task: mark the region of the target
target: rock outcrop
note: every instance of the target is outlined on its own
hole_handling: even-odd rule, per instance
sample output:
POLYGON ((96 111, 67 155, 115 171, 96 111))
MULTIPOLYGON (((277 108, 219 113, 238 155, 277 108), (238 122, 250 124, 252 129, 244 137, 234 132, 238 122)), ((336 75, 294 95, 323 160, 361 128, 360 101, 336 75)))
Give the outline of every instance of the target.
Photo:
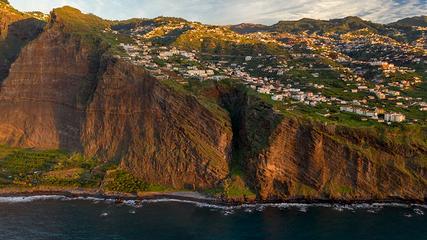
POLYGON ((8 78, 3 81, 0 92, 0 108, 2 113, 0 117, 0 141, 12 145, 45 148, 61 148, 73 150, 82 150, 80 139, 81 125, 84 118, 84 101, 87 89, 92 87, 97 76, 99 57, 96 51, 82 44, 79 39, 68 35, 55 28, 51 28, 43 33, 21 51, 17 60, 12 64, 8 78))
MULTIPOLYGON (((413 161, 427 154, 426 149, 420 150, 416 153, 403 149, 399 150, 387 147, 375 145, 365 145, 361 139, 356 142, 350 142, 348 136, 341 136, 338 130, 333 127, 327 128, 310 124, 305 124, 295 120, 286 119, 280 124, 271 137, 269 146, 251 163, 255 176, 255 182, 261 198, 266 199, 279 199, 300 197, 326 199, 361 199, 359 200, 400 198, 407 199, 423 199, 426 195, 426 169, 412 166, 413 161)), ((361 137, 361 132, 355 132, 352 137, 356 138, 361 137)))
POLYGON ((166 86, 147 74, 143 69, 115 60, 109 60, 97 86, 92 100, 87 110, 87 118, 84 127, 83 142, 86 154, 98 156, 106 160, 120 160, 123 167, 147 182, 171 186, 178 188, 206 188, 215 186, 228 175, 228 162, 231 156, 231 147, 232 133, 229 119, 224 119, 215 115, 201 104, 194 97, 181 94, 166 86))
MULTIPOLYGON (((391 132, 391 142, 384 141, 378 134, 378 130, 370 129, 344 127, 339 125, 327 125, 291 117, 282 117, 261 101, 241 91, 234 91, 225 94, 222 102, 226 108, 230 110, 234 125, 235 145, 243 154, 238 163, 242 167, 248 178, 248 184, 254 188, 261 200, 322 199, 351 200, 393 199, 416 199, 423 201, 427 194, 427 169, 424 163, 427 154, 426 146, 415 142, 401 143, 394 139, 391 132)), ((409 132, 407 138, 412 138, 409 132)))
POLYGON ((55 15, 48 29, 22 50, 18 58, 11 67, 9 76, 2 84, 0 94, 0 142, 15 146, 20 146, 53 149, 66 149, 72 151, 81 151, 91 156, 96 156, 105 161, 116 161, 121 163, 122 167, 148 182, 175 187, 206 188, 213 187, 228 176, 228 162, 231 156, 231 145, 232 133, 229 119, 215 115, 195 98, 175 91, 153 78, 143 69, 113 58, 107 54, 103 57, 106 49, 96 48, 103 44, 88 44, 84 38, 64 31, 61 16, 55 15))

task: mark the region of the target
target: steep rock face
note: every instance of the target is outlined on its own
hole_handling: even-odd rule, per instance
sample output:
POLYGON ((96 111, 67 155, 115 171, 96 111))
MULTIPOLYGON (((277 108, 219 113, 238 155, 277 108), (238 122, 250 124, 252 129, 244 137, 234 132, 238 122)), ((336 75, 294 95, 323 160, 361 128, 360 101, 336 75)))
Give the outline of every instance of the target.
POLYGON ((183 95, 172 90, 150 76, 143 69, 115 60, 109 60, 94 95, 93 100, 89 107, 83 140, 86 154, 100 156, 104 159, 115 159, 120 160, 123 167, 142 179, 150 183, 172 186, 176 188, 188 187, 203 188, 214 186, 227 176, 232 137, 231 126, 228 119, 222 119, 214 115, 199 103, 194 97, 183 95))
MULTIPOLYGON (((341 142, 339 134, 333 127, 329 129, 321 129, 313 125, 301 123, 295 120, 286 119, 278 127, 272 136, 270 145, 252 163, 258 190, 261 198, 266 199, 283 199, 299 197, 327 198, 340 199, 377 199, 398 198, 423 200, 427 193, 425 169, 413 169, 410 164, 412 158, 411 153, 403 151, 397 153, 391 149, 370 147, 375 149, 370 156, 365 155, 363 150, 357 147, 363 147, 361 142, 354 146, 349 143, 341 142)), ((426 155, 425 149, 417 154, 426 155)))
POLYGON ((321 124, 286 116, 281 116, 273 111, 268 105, 241 90, 228 92, 223 95, 222 104, 230 111, 234 130, 234 147, 240 152, 237 164, 245 172, 248 183, 255 191, 261 200, 287 200, 296 198, 358 200, 402 198, 423 200, 427 193, 427 169, 421 165, 416 164, 417 159, 423 159, 427 154, 427 148, 417 144, 403 145, 382 142, 375 134, 367 133, 362 129, 352 129, 347 127, 321 124))
POLYGON ((218 117, 192 97, 175 91, 151 77, 142 69, 123 62, 114 60, 110 57, 101 57, 103 50, 94 48, 97 44, 87 44, 78 36, 63 32, 61 25, 55 22, 34 41, 24 48, 11 67, 9 77, 1 84, 0 95, 0 143, 16 146, 82 151, 91 156, 96 156, 105 161, 116 161, 121 163, 122 167, 149 183, 166 185, 181 188, 185 187, 200 188, 214 187, 227 177, 231 146, 232 133, 228 118, 218 117))
POLYGON ((85 92, 93 83, 96 79, 96 74, 98 69, 95 54, 93 50, 81 44, 80 40, 67 35, 56 29, 52 28, 43 33, 40 37, 22 50, 19 57, 11 67, 9 76, 2 84, 0 92, 0 108, 2 112, 0 116, 0 141, 19 146, 29 146, 43 148, 63 148, 73 150, 81 150, 80 137, 80 127, 84 114, 84 104, 85 92))

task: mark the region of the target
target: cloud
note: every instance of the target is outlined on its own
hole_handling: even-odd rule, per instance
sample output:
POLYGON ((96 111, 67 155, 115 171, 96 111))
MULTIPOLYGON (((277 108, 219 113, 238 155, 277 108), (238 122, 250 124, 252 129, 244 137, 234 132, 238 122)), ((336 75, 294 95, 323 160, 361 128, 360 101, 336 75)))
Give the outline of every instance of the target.
POLYGON ((368 20, 384 23, 411 16, 427 14, 427 0, 155 0, 72 0, 40 0, 36 1, 20 0, 9 0, 18 9, 25 11, 36 10, 48 12, 53 8, 65 5, 70 5, 78 8, 85 12, 90 12, 108 19, 125 19, 135 17, 142 17, 171 16, 182 17, 191 20, 214 24, 232 24, 246 22, 272 24, 280 20, 295 20, 305 17, 319 19, 326 19, 339 18, 347 16, 359 16, 368 20))

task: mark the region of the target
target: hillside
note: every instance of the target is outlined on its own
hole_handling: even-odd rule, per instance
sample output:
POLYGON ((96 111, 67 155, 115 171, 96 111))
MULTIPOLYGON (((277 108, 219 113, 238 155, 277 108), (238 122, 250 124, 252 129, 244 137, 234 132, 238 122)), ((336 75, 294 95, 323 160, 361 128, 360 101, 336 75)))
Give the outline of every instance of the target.
POLYGON ((356 30, 363 29, 368 29, 375 32, 381 31, 384 27, 379 24, 375 24, 361 19, 357 17, 347 17, 342 19, 333 19, 328 21, 309 19, 303 19, 296 21, 282 21, 272 26, 272 30, 280 32, 300 32, 304 31, 315 32, 332 32, 343 33, 356 30))
POLYGON ((270 27, 265 25, 259 24, 241 23, 243 24, 234 25, 230 26, 230 29, 238 33, 242 34, 246 34, 258 32, 262 32, 269 31, 270 27))
POLYGON ((403 200, 424 202, 427 195, 427 135, 425 107, 426 61, 422 46, 406 44, 382 34, 384 26, 352 17, 328 21, 306 19, 273 25, 268 32, 255 33, 264 26, 245 25, 235 28, 246 34, 239 34, 227 27, 206 25, 177 18, 133 19, 126 21, 108 21, 70 7, 54 9, 46 23, 4 5, 1 21, 7 33, 4 39, 12 39, 18 46, 0 45, 4 51, 13 50, 13 55, 0 58, 8 61, 2 66, 7 72, 0 86, 0 187, 15 189, 69 189, 82 188, 105 192, 135 193, 190 190, 203 192, 226 200, 248 201, 331 200, 403 200), (30 25, 14 24, 30 21, 30 25))
POLYGON ((234 31, 244 34, 256 32, 266 32, 297 33, 304 32, 315 33, 313 32, 322 33, 345 33, 362 29, 368 29, 374 32, 384 32, 385 26, 367 21, 364 20, 358 17, 347 17, 342 19, 320 20, 305 18, 295 21, 281 21, 273 25, 269 26, 262 25, 256 24, 246 24, 234 25, 229 27, 234 31))
POLYGON ((144 180, 158 184, 181 188, 187 185, 197 187, 211 187, 226 176, 229 144, 231 139, 231 130, 226 117, 215 115, 195 99, 172 91, 167 87, 156 81, 143 69, 112 58, 104 44, 93 44, 104 41, 100 33, 105 26, 104 21, 90 15, 84 15, 72 8, 54 9, 48 28, 35 40, 25 47, 11 69, 9 77, 3 82, 0 97, 0 136, 1 142, 16 146, 58 149, 81 152, 91 156, 96 156, 102 162, 113 162, 144 180), (53 63, 51 59, 62 59, 53 63), (20 79, 27 79, 24 84, 20 79), (86 23, 96 23, 92 26, 86 23))
POLYGON ((427 16, 419 16, 415 17, 402 19, 393 23, 391 23, 388 25, 395 26, 412 26, 427 27, 427 16))

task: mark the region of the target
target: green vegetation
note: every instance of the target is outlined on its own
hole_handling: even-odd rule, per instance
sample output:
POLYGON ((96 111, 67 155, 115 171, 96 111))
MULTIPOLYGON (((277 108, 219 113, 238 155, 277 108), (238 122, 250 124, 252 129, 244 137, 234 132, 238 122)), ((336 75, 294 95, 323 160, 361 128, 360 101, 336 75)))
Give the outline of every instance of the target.
POLYGON ((42 180, 42 185, 47 185, 65 187, 85 187, 89 188, 98 187, 100 183, 101 179, 101 175, 94 175, 89 171, 85 169, 81 168, 72 168, 74 169, 60 170, 52 171, 47 173, 43 175, 42 180))
POLYGON ((213 81, 188 80, 187 84, 182 84, 175 80, 170 79, 161 81, 161 83, 172 89, 178 93, 187 96, 192 96, 203 106, 212 113, 212 116, 215 116, 216 119, 220 121, 222 125, 226 126, 229 121, 229 117, 227 112, 220 106, 217 97, 210 97, 208 92, 213 90, 218 85, 226 84, 230 81, 224 80, 219 82, 213 81))
POLYGON ((241 177, 237 176, 234 176, 228 181, 224 184, 224 191, 226 195, 227 196, 232 198, 235 197, 254 197, 255 195, 247 186, 241 177))
POLYGON ((83 14, 80 10, 67 6, 55 9, 54 9, 53 13, 53 17, 57 22, 61 23, 66 31, 79 34, 90 34, 97 35, 103 30, 111 26, 109 22, 91 14, 83 14))
POLYGON ((404 26, 409 27, 416 26, 427 27, 427 16, 417 16, 415 17, 405 18, 393 23, 389 24, 389 25, 393 26, 397 26, 401 27, 404 26))
MULTIPOLYGON (((310 107, 302 104, 290 106, 286 103, 272 101, 270 95, 260 94, 252 90, 248 90, 249 94, 268 105, 272 106, 276 111, 285 116, 306 125, 308 128, 312 128, 316 131, 344 146, 346 146, 364 157, 381 166, 385 166, 389 165, 395 167, 404 174, 413 175, 413 172, 409 166, 426 167, 426 158, 422 155, 418 155, 414 158, 409 157, 400 161, 381 161, 377 159, 382 159, 379 149, 387 149, 392 154, 410 155, 415 152, 423 152, 427 151, 427 126, 424 124, 392 124, 388 126, 374 121, 360 121, 360 116, 348 113, 342 113, 332 107, 324 106, 310 107), (331 135, 331 132, 325 131, 324 126, 333 127, 335 133, 331 135), (320 114, 322 109, 330 109, 325 116, 320 114)), ((259 143, 253 146, 249 149, 262 149, 263 144, 268 144, 268 138, 265 138, 266 142, 259 138, 263 134, 258 132, 254 135, 248 134, 250 144, 259 143)), ((238 153, 233 160, 232 171, 240 172, 243 169, 238 164, 245 166, 245 161, 248 157, 238 153)), ((352 194, 352 189, 348 187, 337 186, 333 186, 333 192, 345 195, 352 194)), ((314 190, 301 186, 297 186, 296 192, 306 196, 312 196, 314 190)), ((255 119, 256 125, 246 129, 260 129, 259 126, 265 126, 263 120, 255 119)), ((268 114, 264 113, 260 114, 272 124, 272 118, 267 118, 268 114)), ((261 109, 259 105, 256 108, 258 112, 261 109)), ((414 176, 417 178, 422 178, 422 176, 414 176)), ((261 129, 267 129, 269 128, 263 127, 261 129)), ((249 101, 254 103, 254 100, 249 101)))
POLYGON ((63 151, 55 150, 37 150, 16 148, 12 148, 5 146, 0 146, 0 182, 2 185, 31 187, 40 185, 57 186, 92 187, 99 185, 102 175, 96 174, 92 172, 99 163, 94 158, 86 158, 81 155, 76 153, 72 154, 63 151))
POLYGON ((219 116, 227 122, 231 121, 234 126, 235 132, 235 140, 241 137, 238 132, 241 127, 246 129, 246 134, 245 139, 250 139, 250 146, 245 145, 242 141, 247 141, 242 139, 233 143, 233 158, 230 167, 231 171, 235 173, 243 173, 246 166, 246 162, 249 157, 254 156, 267 147, 269 142, 269 138, 272 132, 281 121, 281 117, 272 110, 272 104, 277 103, 271 100, 270 96, 263 98, 263 96, 234 80, 228 79, 217 82, 215 81, 189 81, 188 85, 181 87, 201 100, 202 104, 217 116, 219 116), (239 98, 241 98, 242 104, 236 103, 222 103, 219 95, 232 91, 235 91, 239 98), (248 115, 241 115, 240 112, 243 108, 248 115), (245 126, 240 126, 240 122, 245 118, 245 126), (257 98, 261 96, 261 99, 257 98))
POLYGON ((347 197, 352 196, 350 195, 354 193, 353 187, 348 185, 344 185, 338 184, 334 182, 328 182, 328 183, 325 187, 325 192, 327 195, 331 195, 343 197, 347 197))
POLYGON ((119 192, 133 193, 145 191, 154 192, 159 192, 171 190, 171 188, 162 185, 145 183, 123 170, 118 169, 116 164, 112 163, 101 163, 95 158, 88 158, 78 153, 70 153, 58 150, 40 150, 16 148, 0 145, 0 187, 24 187, 28 188, 35 187, 47 187, 70 188, 80 187, 87 188, 102 188, 103 190, 119 192))
MULTIPOLYGON (((218 102, 218 91, 222 91, 222 94, 238 90, 242 103, 236 103, 237 106, 220 105, 228 111, 235 128, 235 140, 233 150, 233 158, 230 164, 231 175, 222 188, 212 189, 206 192, 212 195, 229 197, 250 196, 250 189, 244 184, 238 184, 239 181, 244 182, 248 159, 258 154, 269 145, 269 138, 272 132, 281 120, 281 115, 295 120, 315 129, 326 136, 347 147, 353 151, 381 166, 392 166, 405 174, 413 174, 409 166, 425 167, 426 159, 422 157, 410 158, 406 159, 402 162, 388 161, 380 161, 378 148, 385 148, 396 154, 406 154, 406 152, 417 152, 421 149, 427 149, 427 128, 422 124, 393 124, 388 126, 374 121, 362 121, 360 116, 350 113, 343 113, 336 107, 325 104, 321 104, 315 107, 311 107, 303 104, 291 104, 287 102, 276 102, 271 99, 271 95, 261 94, 232 80, 228 80, 219 83, 208 81, 190 81, 185 85, 175 83, 178 90, 197 96, 208 96, 212 102, 218 102), (324 126, 329 126, 336 130, 336 134, 330 135, 330 133, 324 130, 324 126), (240 139, 239 132, 241 126, 246 131, 243 139, 240 139), (246 116, 238 113, 237 109, 244 110, 246 116), (245 126, 240 125, 244 119, 245 126)), ((316 196, 317 191, 309 186, 302 184, 296 186, 295 192, 302 196, 316 196)), ((330 189, 334 194, 349 195, 353 193, 352 187, 331 184, 330 189)))
MULTIPOLYGON (((421 154, 427 150, 427 129, 423 129, 416 126, 402 126, 391 128, 385 126, 381 127, 362 128, 360 127, 350 128, 341 126, 336 129, 336 133, 332 135, 324 132, 324 135, 342 145, 347 147, 361 156, 369 160, 378 167, 385 168, 394 168, 402 174, 423 180, 422 175, 416 174, 413 170, 415 166, 425 168, 425 157, 421 154), (407 156, 404 158, 396 158, 392 160, 384 157, 379 149, 387 149, 388 153, 392 155, 398 155, 407 156), (353 139, 348 137, 353 135, 353 139), (418 154, 411 155, 416 152, 418 154)), ((350 194, 348 188, 331 184, 330 190, 342 194, 350 194)))
POLYGON ((15 148, 4 146, 0 146, 0 187, 11 186, 31 187, 42 186, 67 187, 75 187, 98 188, 103 180, 104 175, 106 171, 110 173, 105 177, 106 183, 104 187, 108 190, 122 192, 151 191, 164 191, 168 189, 165 186, 145 184, 126 172, 117 170, 111 171, 110 169, 118 167, 113 164, 103 164, 99 162, 94 158, 87 158, 77 153, 71 154, 63 151, 55 150, 38 150, 15 148))
POLYGON ((4 146, 0 147, 3 156, 0 165, 3 173, 11 174, 13 176, 18 177, 24 175, 32 174, 37 171, 45 171, 53 169, 54 165, 58 159, 64 157, 64 153, 57 151, 35 151, 27 149, 10 149, 4 146))
POLYGON ((409 75, 412 77, 419 77, 423 79, 422 83, 417 85, 406 91, 402 94, 412 97, 418 98, 422 98, 424 100, 422 101, 427 101, 427 93, 426 95, 427 89, 427 65, 425 64, 416 64, 408 66, 416 70, 415 74, 409 75))
POLYGON ((206 190, 205 192, 209 195, 217 197, 223 197, 233 199, 255 199, 256 195, 251 191, 240 176, 233 176, 226 180, 225 181, 222 187, 211 189, 206 190))
MULTIPOLYGON (((418 158, 413 161, 413 163, 417 166, 422 168, 426 168, 427 170, 427 156, 422 156, 418 158)), ((426 180, 427 182, 427 179, 426 180)))
POLYGON ((282 21, 272 26, 272 29, 279 32, 288 32, 297 33, 305 31, 314 32, 322 32, 320 33, 333 32, 344 33, 357 30, 366 28, 373 32, 386 31, 383 25, 370 22, 362 19, 358 17, 347 17, 340 19, 334 19, 329 21, 323 20, 319 20, 304 18, 300 20, 296 21, 282 21))
POLYGON ((84 14, 79 10, 68 6, 60 8, 54 9, 52 17, 56 20, 54 24, 59 24, 60 28, 66 32, 74 36, 78 36, 83 42, 96 50, 106 50, 108 49, 111 54, 116 54, 120 55, 123 52, 118 43, 129 43, 133 42, 132 38, 128 35, 120 34, 114 34, 110 29, 113 23, 113 22, 102 19, 92 14, 84 14))
MULTIPOLYGON (((233 157, 230 163, 230 174, 221 187, 208 191, 214 195, 220 195, 231 198, 243 198, 256 196, 247 184, 245 173, 252 159, 267 149, 278 125, 286 117, 319 134, 324 138, 344 146, 358 157, 369 159, 374 165, 391 166, 407 175, 412 174, 410 168, 427 168, 427 158, 423 155, 427 148, 427 126, 423 123, 410 125, 396 124, 385 125, 371 120, 362 121, 360 116, 350 113, 342 113, 333 102, 321 103, 314 107, 288 100, 278 102, 271 99, 271 95, 260 94, 236 81, 229 79, 217 82, 181 79, 161 81, 179 101, 180 106, 189 105, 199 112, 215 126, 224 126, 225 131, 233 131, 233 157), (388 162, 380 157, 378 148, 387 148, 387 153, 409 157, 388 162)), ((154 46, 165 45, 189 51, 198 50, 203 61, 186 60, 182 57, 175 56, 166 61, 154 56, 153 62, 162 67, 173 62, 184 71, 190 66, 204 68, 203 60, 215 62, 220 60, 237 65, 252 76, 272 78, 293 87, 314 92, 320 92, 327 97, 337 97, 348 102, 372 97, 373 93, 348 91, 357 87, 357 82, 345 82, 340 79, 341 71, 333 69, 345 67, 333 60, 338 58, 339 52, 328 53, 331 59, 318 55, 327 52, 327 46, 313 51, 303 42, 286 49, 275 42, 247 35, 236 34, 227 27, 207 26, 175 18, 133 19, 126 21, 108 21, 91 14, 85 14, 71 7, 64 7, 53 10, 48 29, 62 31, 66 37, 81 43, 85 50, 91 51, 91 56, 98 61, 104 53, 125 56, 118 43, 133 43, 131 36, 122 32, 146 24, 153 25, 145 36, 154 46), (289 52, 316 54, 301 60, 289 52), (326 69, 313 76, 317 68, 326 69), (256 56, 251 60, 245 61, 245 56, 256 56), (314 83, 321 84, 326 87, 314 87, 314 83)), ((26 187, 43 186, 100 188, 107 191, 136 193, 146 191, 168 191, 169 187, 147 183, 123 169, 118 168, 116 163, 101 163, 95 158, 89 158, 81 154, 55 150, 18 149, 0 145, 0 186, 22 186, 26 187)), ((9 29, 0 29, 0 82, 7 72, 2 69, 8 69, 22 47, 37 36, 46 24, 42 21, 31 18, 35 15, 21 13, 3 4, 9 1, 0 0, 3 8, 16 16, 1 25, 11 27, 16 23, 24 24, 21 39, 7 33, 9 29)), ((362 36, 384 31, 384 26, 365 21, 355 17, 327 21, 304 19, 298 21, 280 22, 270 28, 280 32, 299 32, 307 30, 311 32, 330 32, 339 33, 365 29, 354 34, 362 36)), ((210 167, 224 168, 223 155, 216 147, 200 140, 200 132, 191 125, 183 123, 181 129, 186 138, 202 156, 207 156, 210 167)), ((373 99, 366 105, 373 108, 381 104, 384 109, 405 114, 408 118, 425 120, 425 113, 417 109, 420 104, 400 109, 394 102, 383 104, 373 99)), ((416 69, 416 73, 396 74, 386 79, 389 83, 417 77, 426 79, 424 63, 409 67, 416 69)), ((402 91, 402 95, 426 100, 427 85, 426 81, 406 91, 402 91)), ((316 188, 298 182, 293 190, 304 197, 316 195, 316 188)), ((377 55, 381 59, 379 50, 369 46, 373 50, 368 53, 362 46, 359 53, 354 53, 356 58, 370 60, 377 55)), ((351 186, 330 183, 331 192, 347 195, 354 193, 351 186)), ((228 73, 219 64, 214 68, 216 74, 228 73)), ((87 81, 89 85, 81 88, 93 90, 96 83, 87 81)), ((376 77, 377 71, 367 68, 369 74, 376 77)), ((78 102, 87 103, 87 99, 77 96, 78 102)), ((159 49, 153 48, 150 54, 158 53, 159 49)), ((375 84, 367 82, 366 87, 370 88, 375 84)), ((1 14, 0 21, 4 19, 5 14, 1 14)), ((311 36, 306 35, 308 40, 313 40, 311 36)), ((214 141, 223 143, 222 139, 214 141)), ((184 156, 186 152, 178 152, 184 156)), ((91 94, 81 94, 86 97, 91 94)), ((271 82, 263 84, 277 84, 271 82)))
POLYGON ((347 186, 340 186, 338 190, 342 195, 347 195, 352 193, 352 191, 353 191, 351 187, 347 186))
POLYGON ((172 188, 165 186, 157 184, 150 184, 140 180, 128 172, 124 170, 120 169, 116 169, 107 171, 102 187, 104 190, 116 192, 127 193, 151 192, 163 192, 172 190, 172 188))
POLYGON ((305 184, 301 183, 296 183, 296 195, 301 196, 308 198, 312 197, 317 195, 317 190, 305 184))
POLYGON ((127 172, 123 170, 112 170, 107 172, 106 178, 103 187, 105 190, 110 191, 118 192, 133 193, 141 192, 147 190, 148 186, 149 185, 145 183, 136 178, 127 172))
POLYGON ((178 93, 186 95, 189 95, 190 93, 183 84, 182 84, 175 80, 169 79, 167 80, 165 80, 161 81, 162 84, 177 92, 178 93))
POLYGON ((97 187, 100 183, 104 173, 95 171, 100 163, 94 158, 87 158, 80 154, 75 153, 73 154, 67 154, 67 157, 58 158, 58 161, 55 165, 53 170, 44 174, 42 181, 45 184, 57 186, 63 186, 86 187, 97 187))
POLYGON ((250 55, 252 56, 260 54, 283 55, 288 53, 284 49, 273 43, 266 43, 253 39, 247 37, 243 35, 239 35, 227 28, 215 27, 211 26, 195 25, 192 30, 184 31, 173 41, 171 45, 188 51, 195 50, 199 51, 203 53, 222 55, 245 56, 250 55))

